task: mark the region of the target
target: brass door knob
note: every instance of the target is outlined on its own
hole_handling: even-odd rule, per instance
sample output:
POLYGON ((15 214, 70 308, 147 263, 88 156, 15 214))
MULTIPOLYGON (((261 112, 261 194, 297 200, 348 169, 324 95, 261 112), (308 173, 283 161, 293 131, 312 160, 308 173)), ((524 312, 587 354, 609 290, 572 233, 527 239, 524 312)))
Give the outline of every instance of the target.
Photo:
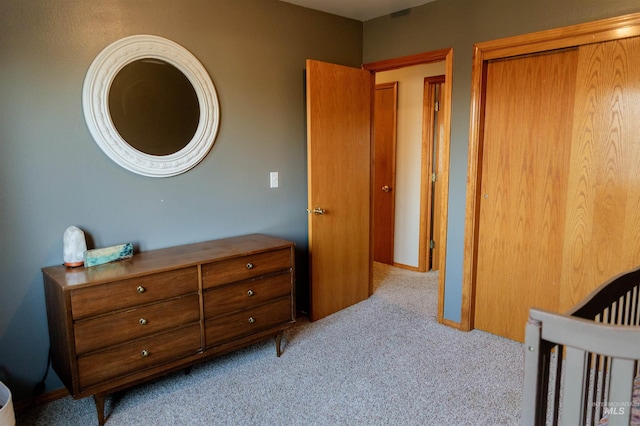
POLYGON ((382 191, 386 193, 390 192, 391 190, 392 189, 388 186, 386 185, 382 187, 382 191))
POLYGON ((326 213, 326 210, 319 207, 312 209, 307 209, 308 214, 309 213, 312 213, 316 215, 322 215, 326 213))

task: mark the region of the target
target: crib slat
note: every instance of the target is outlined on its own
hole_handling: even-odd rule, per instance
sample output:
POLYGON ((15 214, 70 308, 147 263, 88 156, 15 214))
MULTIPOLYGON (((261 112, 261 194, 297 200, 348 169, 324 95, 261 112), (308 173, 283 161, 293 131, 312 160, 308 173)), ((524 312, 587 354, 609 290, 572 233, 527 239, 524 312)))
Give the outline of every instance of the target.
POLYGON ((633 320, 630 325, 640 325, 640 304, 639 306, 640 298, 640 291, 637 286, 633 288, 633 320))
POLYGON ((543 399, 541 385, 545 383, 549 378, 544 375, 543 360, 545 355, 540 353, 541 348, 540 329, 540 322, 531 320, 525 325, 525 351, 524 382, 522 405, 522 426, 533 426, 540 423, 541 417, 543 420, 546 410, 546 391, 543 399))
POLYGON ((635 361, 626 359, 614 358, 611 362, 611 367, 609 387, 609 398, 607 408, 609 412, 608 426, 629 426, 631 407, 629 404, 631 398, 635 368, 635 361))
POLYGON ((601 355, 598 355, 598 359, 599 361, 595 367, 595 373, 597 382, 596 386, 600 393, 599 398, 594 398, 594 402, 598 402, 598 405, 594 404, 593 410, 593 414, 592 418, 594 423, 596 422, 599 417, 602 417, 602 409, 603 403, 606 399, 608 393, 606 389, 607 379, 609 368, 609 357, 601 355))
POLYGON ((587 378, 587 371, 588 367, 587 358, 587 352, 571 347, 566 347, 565 374, 564 392, 562 406, 562 425, 584 425, 586 421, 586 414, 584 405, 585 397, 585 385, 587 378))
MULTIPOLYGON (((556 345, 556 354, 555 373, 554 380, 555 384, 553 392, 553 400, 552 425, 559 425, 559 418, 560 400, 562 385, 562 375, 563 363, 564 345, 556 345)), ((546 377, 549 377, 548 373, 546 377)))

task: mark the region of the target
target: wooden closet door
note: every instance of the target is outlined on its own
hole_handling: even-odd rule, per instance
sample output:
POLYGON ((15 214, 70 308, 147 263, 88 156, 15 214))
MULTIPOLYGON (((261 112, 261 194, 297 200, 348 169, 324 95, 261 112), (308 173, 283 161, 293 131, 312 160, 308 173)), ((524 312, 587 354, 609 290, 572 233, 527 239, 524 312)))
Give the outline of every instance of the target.
POLYGON ((640 37, 583 45, 579 48, 492 62, 487 65, 486 97, 479 208, 475 313, 475 327, 521 342, 529 308, 534 307, 560 312, 568 310, 606 279, 640 264, 640 105, 640 37))
POLYGON ((573 104, 578 53, 576 49, 489 62, 487 71, 484 137, 482 143, 482 174, 480 200, 475 307, 475 327, 507 338, 523 341, 524 327, 530 306, 557 311, 562 269, 562 236, 564 232, 565 210, 571 141, 573 104))
POLYGON ((568 183, 567 217, 562 241, 564 241, 561 297, 559 307, 561 311, 571 308, 596 287, 609 278, 640 264, 640 37, 631 38, 580 46, 570 168, 568 183))

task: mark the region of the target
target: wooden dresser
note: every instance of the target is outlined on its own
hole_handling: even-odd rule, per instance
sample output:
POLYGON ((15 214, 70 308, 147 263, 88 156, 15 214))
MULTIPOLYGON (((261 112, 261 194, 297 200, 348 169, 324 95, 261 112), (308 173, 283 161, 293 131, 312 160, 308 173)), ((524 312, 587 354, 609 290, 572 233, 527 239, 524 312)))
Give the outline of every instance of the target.
POLYGON ((280 342, 283 332, 295 323, 294 270, 294 243, 263 235, 255 234, 137 253, 130 259, 87 268, 48 267, 43 270, 53 368, 75 399, 94 395, 100 425, 104 424, 104 400, 108 394, 134 385, 270 337, 275 337, 277 357, 281 354, 280 342))

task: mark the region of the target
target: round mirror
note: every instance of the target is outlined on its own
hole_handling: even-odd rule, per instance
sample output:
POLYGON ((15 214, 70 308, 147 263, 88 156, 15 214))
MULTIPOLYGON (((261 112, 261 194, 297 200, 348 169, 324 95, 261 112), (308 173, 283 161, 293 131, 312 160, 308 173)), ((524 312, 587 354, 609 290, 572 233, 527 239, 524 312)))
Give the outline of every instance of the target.
POLYGON ((114 78, 109 91, 109 109, 111 118, 117 131, 127 143, 136 149, 147 154, 159 156, 173 154, 186 146, 192 139, 198 126, 200 115, 198 98, 192 85, 185 75, 169 63, 154 59, 140 59, 132 62, 123 67, 114 78))
POLYGON ((115 162, 128 170, 145 176, 160 177, 174 176, 192 168, 207 155, 214 143, 219 123, 219 105, 214 86, 205 69, 193 55, 178 44, 156 36, 141 35, 128 37, 111 44, 98 55, 88 70, 83 89, 83 108, 88 127, 97 144, 115 162))

